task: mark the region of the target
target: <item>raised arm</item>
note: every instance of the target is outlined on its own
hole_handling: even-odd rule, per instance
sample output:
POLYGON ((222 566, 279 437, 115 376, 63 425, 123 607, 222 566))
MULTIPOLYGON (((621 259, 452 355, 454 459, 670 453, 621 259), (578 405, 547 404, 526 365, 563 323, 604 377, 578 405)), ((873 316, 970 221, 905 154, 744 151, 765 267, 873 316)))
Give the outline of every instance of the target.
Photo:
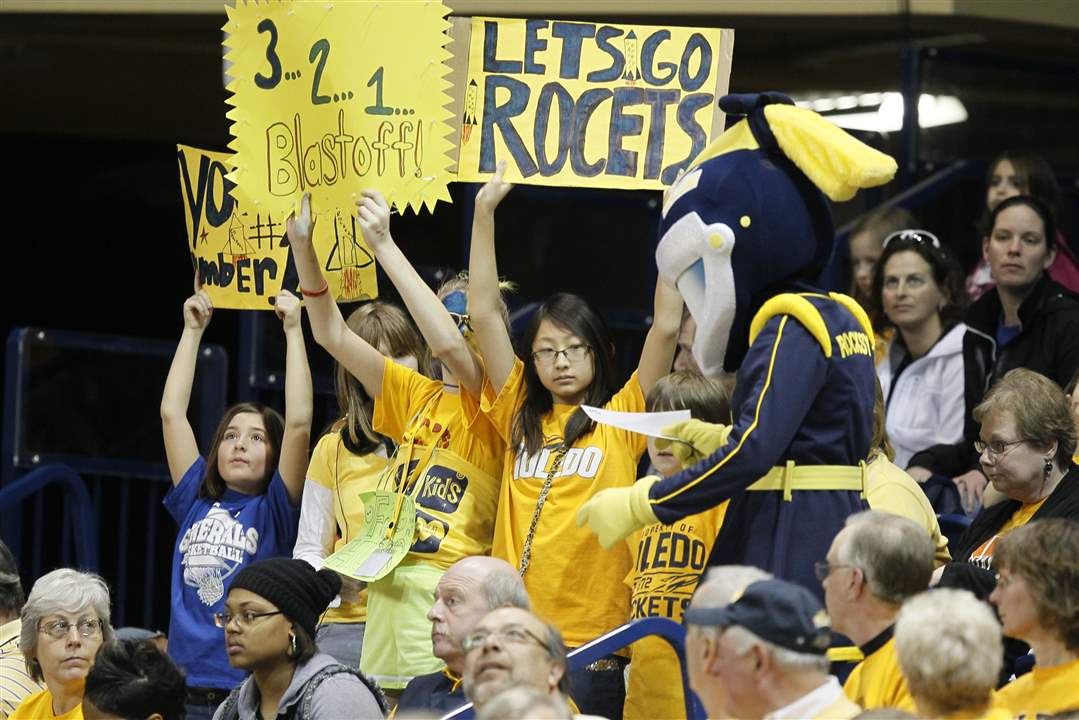
POLYGON ((287 222, 287 233, 303 292, 314 339, 321 346, 359 380, 371 397, 381 396, 382 380, 385 358, 374 348, 360 338, 348 328, 333 297, 329 294, 312 241, 314 220, 311 214, 309 194, 304 194, 299 217, 290 217, 287 222))
POLYGON ((514 366, 515 355, 510 337, 501 315, 501 305, 495 248, 494 213, 498 205, 513 186, 502 179, 506 161, 501 161, 495 174, 481 189, 476 197, 472 232, 469 277, 469 313, 472 327, 492 386, 498 393, 506 383, 514 366))
POLYGON ((284 431, 278 463, 278 470, 283 480, 290 500, 295 506, 300 503, 307 468, 313 408, 312 380, 306 354, 301 321, 302 310, 299 300, 291 293, 283 291, 275 298, 275 312, 282 321, 286 338, 285 413, 284 431))
POLYGON ((379 264, 396 287, 435 357, 445 364, 463 386, 478 397, 482 389, 483 368, 446 309, 397 246, 390 232, 390 208, 381 194, 375 190, 365 190, 361 199, 356 202, 359 222, 368 246, 374 251, 379 264))
POLYGON ((179 342, 166 380, 160 407, 160 412, 167 463, 172 481, 175 486, 199 456, 199 452, 195 436, 187 415, 201 338, 210 320, 213 309, 212 302, 204 290, 196 289, 196 293, 186 300, 183 306, 184 329, 179 342))
POLYGON ((683 300, 676 289, 659 279, 656 286, 652 324, 647 334, 638 365, 638 381, 644 394, 647 394, 658 380, 670 372, 677 347, 677 342, 681 321, 683 300))

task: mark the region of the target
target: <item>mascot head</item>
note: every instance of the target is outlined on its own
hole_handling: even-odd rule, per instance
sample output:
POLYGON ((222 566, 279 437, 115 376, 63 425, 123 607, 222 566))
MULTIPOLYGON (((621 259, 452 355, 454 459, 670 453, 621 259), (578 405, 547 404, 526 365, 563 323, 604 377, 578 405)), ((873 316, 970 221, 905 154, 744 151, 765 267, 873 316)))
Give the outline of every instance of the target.
POLYGON ((745 116, 709 145, 665 194, 657 258, 660 275, 679 289, 698 327, 692 351, 704 373, 715 377, 721 370, 734 371, 739 367, 748 347, 749 326, 755 312, 768 297, 802 283, 814 283, 831 257, 835 232, 826 198, 849 200, 859 188, 883 184, 895 176, 895 160, 867 146, 812 111, 795 107, 790 99, 776 92, 756 95, 727 95, 718 104, 725 113, 745 116))

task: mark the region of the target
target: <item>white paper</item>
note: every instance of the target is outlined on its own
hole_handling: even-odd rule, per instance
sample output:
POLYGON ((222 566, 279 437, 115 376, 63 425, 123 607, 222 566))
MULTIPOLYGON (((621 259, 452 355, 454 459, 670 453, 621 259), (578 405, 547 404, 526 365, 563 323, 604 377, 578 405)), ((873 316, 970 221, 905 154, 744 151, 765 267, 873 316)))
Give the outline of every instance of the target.
POLYGON ((651 413, 645 412, 617 412, 591 406, 583 405, 581 407, 589 418, 597 422, 648 436, 684 442, 679 438, 662 434, 662 429, 676 423, 691 420, 691 414, 689 410, 683 410, 651 413))

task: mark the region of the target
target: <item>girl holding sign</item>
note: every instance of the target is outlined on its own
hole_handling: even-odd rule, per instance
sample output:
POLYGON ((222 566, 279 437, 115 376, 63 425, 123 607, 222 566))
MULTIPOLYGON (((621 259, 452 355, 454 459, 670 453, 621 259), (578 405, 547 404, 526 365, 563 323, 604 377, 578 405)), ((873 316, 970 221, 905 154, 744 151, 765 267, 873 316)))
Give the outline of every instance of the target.
POLYGON ((388 359, 346 326, 323 277, 311 240, 312 224, 309 195, 303 198, 300 216, 288 221, 288 233, 316 341, 357 378, 374 401, 373 430, 400 444, 383 483, 400 498, 410 496, 415 518, 394 515, 396 527, 406 527, 414 518, 415 530, 404 558, 386 575, 379 575, 368 586, 368 616, 360 667, 389 691, 402 689, 412 677, 439 671, 443 664, 432 655, 431 626, 425 615, 434 603, 434 588, 445 569, 463 557, 490 553, 503 450, 499 435, 480 411, 478 398, 483 376, 482 365, 462 334, 470 329, 464 288, 452 284, 443 290, 441 301, 426 285, 397 248, 389 233, 389 208, 379 192, 366 191, 357 203, 360 228, 380 265, 395 284, 435 356, 443 365, 443 381, 435 381, 388 359))
MULTIPOLYGON (((576 527, 577 507, 601 489, 633 485, 638 462, 646 447, 645 436, 591 422, 578 406, 585 404, 618 411, 644 412, 646 392, 671 369, 681 319, 682 301, 677 291, 661 282, 656 287, 653 324, 648 333, 636 371, 619 390, 615 378, 613 344, 603 320, 581 297, 562 293, 552 296, 536 311, 519 344, 523 359, 515 355, 509 334, 499 318, 493 213, 511 186, 502 180, 503 164, 477 194, 471 247, 471 320, 492 390, 484 394, 484 412, 507 444, 493 553, 520 568, 535 612, 556 622, 569 647, 579 646, 628 621, 629 597, 624 580, 632 565, 628 545, 621 543, 609 551, 603 550, 589 529, 576 527)), ((621 658, 609 657, 571 675, 574 695, 582 713, 620 718, 625 694, 621 658)))
MULTIPOLYGON (((297 539, 293 555, 320 570, 326 557, 342 548, 357 536, 364 523, 364 506, 360 499, 360 493, 376 489, 388 463, 387 440, 372 429, 373 401, 358 380, 339 363, 335 363, 334 380, 340 416, 316 445, 307 473, 297 539)), ((432 359, 413 321, 402 308, 377 299, 352 312, 347 321, 348 328, 383 355, 428 377, 433 377, 432 359)), ((321 650, 349 667, 359 667, 367 613, 367 591, 355 580, 344 576, 341 593, 321 619, 316 638, 321 650)))
POLYGON ((164 505, 180 526, 173 559, 169 653, 185 672, 188 686, 187 718, 209 718, 231 688, 244 680, 245 673, 229 666, 221 631, 214 626, 214 614, 222 612, 228 584, 241 568, 256 560, 288 554, 295 542, 307 460, 313 404, 311 381, 302 332, 300 302, 285 291, 276 297, 275 313, 281 318, 286 338, 285 419, 271 408, 247 402, 228 408, 216 431, 208 457, 201 457, 187 414, 200 340, 213 312, 212 302, 204 290, 199 289, 182 306, 185 326, 165 384, 160 408, 166 454, 173 486, 164 498, 164 505))

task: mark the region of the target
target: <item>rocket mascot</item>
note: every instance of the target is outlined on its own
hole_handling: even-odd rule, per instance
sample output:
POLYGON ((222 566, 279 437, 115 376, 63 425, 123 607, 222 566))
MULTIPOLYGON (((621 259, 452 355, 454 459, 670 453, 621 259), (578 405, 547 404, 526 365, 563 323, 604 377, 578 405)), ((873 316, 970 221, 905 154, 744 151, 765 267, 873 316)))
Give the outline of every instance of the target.
POLYGON ((823 292, 812 285, 832 255, 835 233, 825 196, 838 201, 850 199, 859 188, 881 185, 894 177, 896 163, 780 93, 724 96, 718 104, 726 113, 745 116, 709 145, 665 195, 656 257, 661 277, 678 287, 698 328, 692 352, 706 375, 737 371, 731 429, 692 420, 667 429, 695 450, 697 462, 669 478, 645 477, 630 487, 603 490, 579 508, 578 524, 588 524, 606 548, 650 523, 669 524, 731 500, 708 564, 752 564, 822 595, 813 571, 848 516, 864 509, 864 472, 872 434, 875 380, 872 327, 863 309, 847 295, 823 292))

